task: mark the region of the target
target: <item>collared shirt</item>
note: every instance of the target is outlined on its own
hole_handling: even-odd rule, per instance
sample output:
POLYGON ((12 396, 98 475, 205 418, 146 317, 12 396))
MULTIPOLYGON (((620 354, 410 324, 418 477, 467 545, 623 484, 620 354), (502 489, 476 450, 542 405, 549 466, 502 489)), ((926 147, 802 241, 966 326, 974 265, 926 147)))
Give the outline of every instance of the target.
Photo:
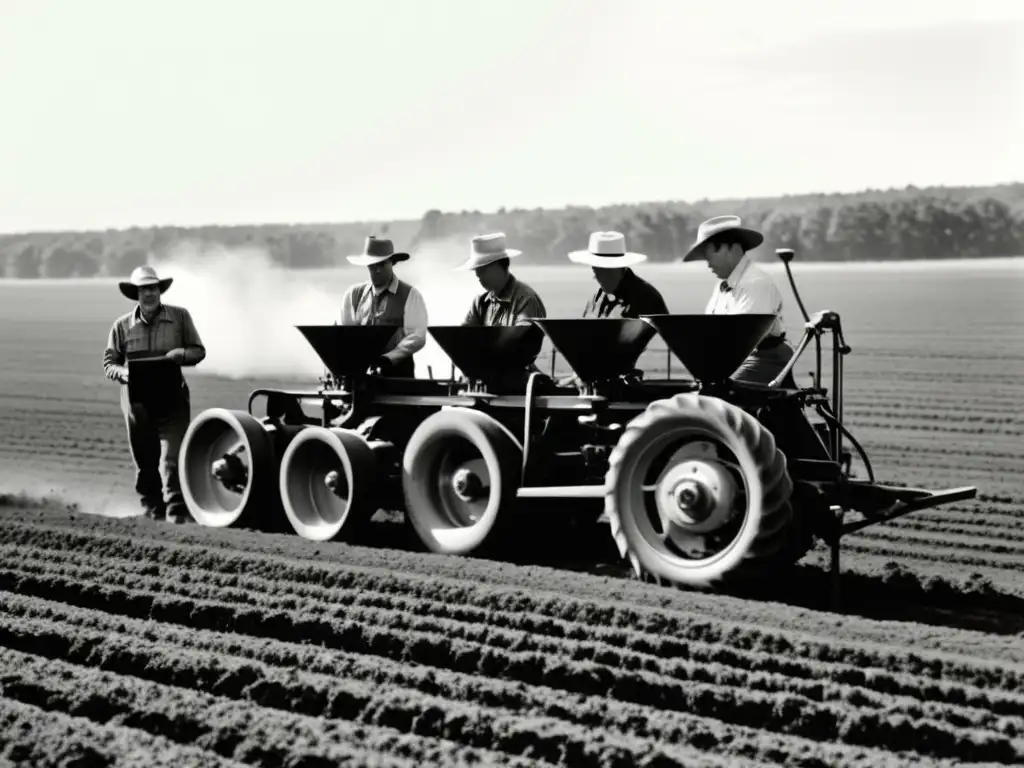
MULTIPOLYGON (((388 285, 381 288, 374 286, 371 281, 351 286, 343 296, 341 325, 367 325, 374 316, 379 317, 387 311, 389 303, 395 301, 399 283, 398 275, 394 275, 388 285), (367 289, 362 290, 358 307, 354 302, 355 291, 363 284, 367 289)), ((422 294, 411 284, 404 308, 404 320, 400 331, 401 337, 396 346, 386 354, 394 363, 410 357, 425 346, 428 322, 426 306, 422 294)))
POLYGON ((669 314, 667 306, 660 292, 650 283, 636 275, 631 269, 627 268, 614 294, 610 294, 599 288, 588 302, 584 310, 583 317, 611 318, 637 318, 642 315, 669 314))
POLYGON ((744 255, 731 274, 724 280, 719 281, 705 309, 705 314, 775 314, 776 318, 766 336, 781 336, 785 330, 782 319, 783 296, 769 275, 754 263, 753 264, 749 253, 744 255))
POLYGON ((127 361, 135 358, 162 356, 174 349, 180 348, 184 350, 183 365, 196 365, 205 358, 206 352, 189 311, 174 305, 162 304, 152 321, 147 321, 142 315, 140 305, 116 320, 111 327, 103 357, 103 367, 106 378, 123 384, 127 384, 127 361))
POLYGON ((529 318, 546 318, 546 309, 538 294, 529 286, 509 274, 508 279, 503 287, 498 292, 490 291, 479 295, 474 299, 462 325, 483 326, 508 326, 529 324, 529 318))

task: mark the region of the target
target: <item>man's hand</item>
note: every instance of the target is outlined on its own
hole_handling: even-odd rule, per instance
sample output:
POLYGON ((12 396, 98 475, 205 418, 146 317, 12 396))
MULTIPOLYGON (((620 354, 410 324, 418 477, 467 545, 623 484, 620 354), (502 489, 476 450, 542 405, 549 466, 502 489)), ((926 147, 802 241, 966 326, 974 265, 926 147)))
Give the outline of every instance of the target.
POLYGON ((555 380, 556 386, 564 388, 574 387, 578 388, 582 386, 582 381, 574 373, 555 380))
POLYGON ((183 365, 185 361, 185 350, 182 348, 177 348, 166 353, 166 357, 181 365, 183 365))
POLYGON ((371 365, 370 369, 373 374, 380 375, 384 375, 394 367, 394 363, 388 356, 382 356, 371 365))

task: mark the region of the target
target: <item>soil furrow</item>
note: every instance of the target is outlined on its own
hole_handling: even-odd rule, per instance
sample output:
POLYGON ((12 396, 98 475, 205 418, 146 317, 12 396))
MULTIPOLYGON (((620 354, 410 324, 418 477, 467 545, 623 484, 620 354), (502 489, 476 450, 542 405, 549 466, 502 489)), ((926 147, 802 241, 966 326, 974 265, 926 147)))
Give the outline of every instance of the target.
MULTIPOLYGON (((779 619, 776 609, 723 596, 652 589, 648 586, 538 568, 518 568, 469 559, 451 559, 396 552, 381 552, 342 545, 323 545, 313 548, 300 540, 226 531, 222 540, 189 546, 181 541, 200 538, 188 530, 149 529, 175 539, 177 543, 87 530, 91 523, 103 529, 112 522, 138 534, 146 529, 134 521, 98 520, 76 529, 59 526, 24 526, 3 532, 7 540, 41 543, 72 550, 131 557, 151 562, 217 569, 227 573, 251 573, 265 578, 341 587, 377 589, 514 612, 520 610, 602 626, 610 626, 711 642, 726 642, 741 649, 765 649, 825 660, 847 658, 851 663, 872 666, 898 665, 902 671, 918 674, 930 669, 962 669, 967 680, 974 677, 982 663, 951 655, 969 648, 972 654, 1013 661, 1024 657, 1019 644, 974 632, 934 629, 924 636, 916 630, 901 642, 899 625, 838 617, 824 619, 813 611, 791 608, 787 622, 758 624, 762 617, 779 619), (892 659, 889 643, 897 643, 921 652, 892 659), (328 551, 352 564, 343 566, 329 564, 324 558, 328 551), (243 539, 252 543, 253 549, 231 551, 229 545, 243 539), (284 553, 293 550, 306 556, 303 560, 290 560, 284 553), (818 638, 812 629, 817 621, 829 638, 818 638), (852 640, 835 642, 837 626, 852 640), (587 595, 599 591, 603 600, 587 599, 587 595), (928 647, 944 649, 938 657, 928 647)), ((1008 674, 1010 667, 1000 664, 998 675, 1008 674)), ((1024 681, 1024 671, 1010 673, 1024 681)))
POLYGON ((993 708, 1000 713, 1024 715, 1024 695, 1008 698, 960 686, 935 685, 924 678, 898 675, 874 668, 868 675, 861 667, 741 651, 726 646, 603 627, 590 627, 528 613, 477 608, 365 589, 324 588, 171 567, 152 579, 153 565, 106 559, 90 567, 56 563, 23 564, 17 572, 67 577, 75 582, 148 589, 148 594, 174 594, 195 599, 213 599, 222 604, 247 605, 254 602, 267 609, 309 612, 313 615, 345 619, 366 626, 388 626, 409 631, 439 632, 453 638, 519 650, 559 653, 573 659, 589 660, 610 666, 651 671, 681 679, 724 680, 726 670, 732 677, 732 684, 766 690, 781 690, 818 697, 822 694, 816 682, 825 677, 839 684, 869 691, 912 697, 927 701, 993 708), (178 592, 177 586, 198 584, 199 590, 178 592))
POLYGON ((75 717, 0 697, 0 765, 22 765, 34 768, 66 768, 70 766, 90 766, 118 768, 180 768, 185 765, 191 768, 240 768, 245 764, 226 759, 199 748, 183 746, 139 730, 116 725, 101 725, 82 717, 75 717))
POLYGON ((481 764, 524 765, 532 764, 491 751, 469 748, 434 738, 404 733, 388 727, 323 720, 182 688, 4 648, 0 653, 0 692, 4 697, 102 723, 112 723, 141 730, 184 745, 192 745, 247 764, 310 764, 315 762, 375 762, 383 768, 415 768, 423 764, 461 766, 481 764))
MULTIPOLYGON (((353 721, 456 742, 476 749, 496 749, 511 754, 579 766, 658 764, 723 766, 730 764, 727 759, 701 753, 698 749, 665 745, 658 739, 643 739, 604 729, 585 728, 534 713, 517 714, 499 705, 484 706, 423 694, 411 688, 377 685, 295 669, 283 670, 262 663, 188 649, 171 649, 127 636, 104 634, 79 628, 69 633, 62 625, 50 622, 4 621, 0 623, 0 644, 9 648, 105 670, 179 688, 204 691, 215 696, 247 701, 259 706, 305 716, 353 721)), ((937 743, 927 753, 954 758, 969 755, 1004 761, 1016 750, 1011 739, 979 731, 964 732, 966 738, 959 739, 926 722, 893 727, 894 738, 902 738, 908 727, 927 734, 937 743)), ((859 723, 839 720, 858 739, 859 723)), ((796 722, 791 729, 810 728, 811 724, 796 722)))
POLYGON ((768 733, 753 726, 738 726, 688 713, 666 712, 657 708, 568 692, 537 685, 509 685, 488 676, 472 675, 287 642, 177 627, 156 622, 120 619, 100 612, 54 605, 53 615, 64 615, 64 622, 71 626, 86 626, 162 644, 213 651, 220 655, 259 661, 272 666, 370 681, 377 685, 411 687, 428 694, 487 705, 500 704, 515 711, 538 713, 593 728, 610 728, 644 738, 660 739, 675 744, 688 744, 718 753, 791 765, 860 765, 895 764, 899 762, 879 750, 818 742, 800 737, 768 733))

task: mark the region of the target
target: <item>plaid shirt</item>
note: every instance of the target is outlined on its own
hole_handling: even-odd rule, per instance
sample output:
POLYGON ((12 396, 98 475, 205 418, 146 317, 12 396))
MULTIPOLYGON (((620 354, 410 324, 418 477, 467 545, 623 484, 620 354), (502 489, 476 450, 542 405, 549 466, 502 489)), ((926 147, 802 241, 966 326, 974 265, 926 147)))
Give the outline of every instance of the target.
POLYGON ((118 318, 111 327, 103 357, 103 368, 106 379, 127 385, 127 361, 131 359, 164 355, 171 350, 179 348, 185 349, 183 365, 196 365, 205 358, 206 352, 190 314, 187 309, 162 303, 156 316, 151 323, 143 319, 139 305, 130 312, 118 318))
POLYGON ((538 294, 528 285, 518 280, 510 274, 505 285, 497 292, 489 291, 475 297, 462 325, 483 326, 508 326, 529 324, 528 318, 546 318, 546 309, 538 294))

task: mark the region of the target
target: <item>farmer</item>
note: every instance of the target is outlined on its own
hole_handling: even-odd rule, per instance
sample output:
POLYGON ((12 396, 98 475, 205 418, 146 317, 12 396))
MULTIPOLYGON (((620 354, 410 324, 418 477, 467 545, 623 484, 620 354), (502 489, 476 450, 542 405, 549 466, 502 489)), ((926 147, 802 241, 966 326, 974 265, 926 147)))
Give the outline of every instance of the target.
MULTIPOLYGON (((598 287, 585 306, 582 318, 600 318, 631 319, 650 314, 669 314, 668 308, 661 294, 655 287, 635 273, 632 267, 647 260, 646 254, 627 252, 625 237, 622 233, 614 231, 600 231, 591 233, 587 250, 569 252, 568 259, 575 263, 590 266, 598 287)), ((581 383, 576 375, 568 375, 556 380, 561 387, 577 386, 581 383)))
POLYGON ((410 254, 394 251, 392 240, 370 236, 366 239, 363 254, 348 256, 347 260, 354 265, 367 267, 369 280, 350 287, 342 298, 341 325, 397 325, 397 330, 387 345, 384 354, 371 366, 376 374, 412 378, 416 375, 413 354, 425 346, 428 321, 426 306, 422 295, 416 288, 401 280, 394 274, 394 264, 408 260, 410 254))
MULTIPOLYGON (((523 251, 507 248, 506 234, 499 232, 472 237, 470 245, 470 256, 454 270, 473 270, 485 292, 475 297, 462 325, 494 327, 529 326, 531 318, 546 318, 546 309, 537 292, 510 272, 510 260, 520 255, 523 251)), ((530 374, 539 370, 534 362, 541 349, 543 337, 539 335, 529 364, 523 370, 501 371, 489 384, 495 391, 512 392, 524 389, 530 374)))
POLYGON ((632 267, 647 260, 647 255, 626 251, 624 234, 617 232, 593 232, 590 237, 588 250, 570 252, 567 257, 575 263, 591 266, 598 288, 584 308, 583 317, 610 318, 635 318, 647 314, 669 314, 667 306, 661 294, 653 285, 636 275, 632 267))
MULTIPOLYGON (((769 275, 752 262, 751 251, 763 242, 762 233, 742 226, 738 216, 726 215, 708 219, 699 226, 696 240, 684 256, 683 261, 706 260, 710 269, 719 279, 705 310, 705 314, 775 314, 775 320, 768 332, 752 353, 732 376, 734 380, 768 384, 782 371, 795 352, 786 340, 782 318, 783 296, 769 275)), ((791 371, 781 384, 785 387, 796 387, 791 371)))
POLYGON ((148 357, 166 357, 181 366, 195 366, 205 358, 206 352, 188 309, 162 303, 162 296, 173 282, 173 278, 160 278, 152 266, 141 266, 133 270, 128 281, 119 283, 120 293, 137 304, 134 309, 116 320, 110 330, 103 358, 105 378, 121 384, 121 407, 126 423, 131 455, 136 468, 136 489, 146 516, 152 519, 184 524, 189 517, 180 488, 178 459, 181 442, 190 421, 190 392, 182 376, 181 388, 158 406, 144 406, 130 401, 128 361, 148 357))
POLYGON ((473 270, 485 292, 474 298, 471 307, 464 320, 462 325, 483 326, 502 326, 529 325, 529 318, 546 318, 546 310, 540 297, 531 287, 517 279, 510 271, 510 259, 520 255, 522 251, 507 248, 505 233, 494 233, 472 237, 470 256, 455 270, 473 270))

